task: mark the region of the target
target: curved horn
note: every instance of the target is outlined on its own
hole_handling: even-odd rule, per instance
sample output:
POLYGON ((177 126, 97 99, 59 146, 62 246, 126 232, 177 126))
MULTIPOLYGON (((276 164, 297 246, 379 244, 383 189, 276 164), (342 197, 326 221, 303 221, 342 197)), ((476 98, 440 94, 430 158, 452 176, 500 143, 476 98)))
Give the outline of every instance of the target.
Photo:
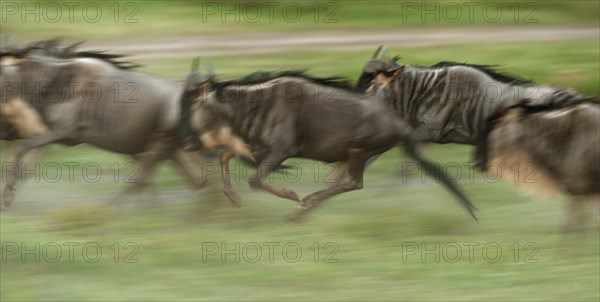
POLYGON ((208 59, 203 62, 204 68, 206 72, 209 77, 214 75, 214 69, 211 60, 208 59))
POLYGON ((380 58, 382 59, 386 59, 385 58, 387 55, 388 46, 386 45, 384 45, 383 48, 382 52, 381 50, 381 54, 380 58))
POLYGON ((4 51, 8 51, 10 49, 10 45, 13 42, 16 35, 11 33, 12 34, 7 34, 2 40, 2 42, 0 48, 1 49, 4 51))
POLYGON ((196 72, 198 71, 199 65, 200 57, 197 57, 192 60, 191 70, 190 71, 191 73, 196 72))
POLYGON ((376 50, 374 54, 373 54, 371 59, 376 59, 378 56, 383 46, 384 45, 380 45, 376 50))
POLYGON ((82 40, 64 48, 63 47, 64 52, 69 53, 73 52, 82 44, 87 40, 82 40))

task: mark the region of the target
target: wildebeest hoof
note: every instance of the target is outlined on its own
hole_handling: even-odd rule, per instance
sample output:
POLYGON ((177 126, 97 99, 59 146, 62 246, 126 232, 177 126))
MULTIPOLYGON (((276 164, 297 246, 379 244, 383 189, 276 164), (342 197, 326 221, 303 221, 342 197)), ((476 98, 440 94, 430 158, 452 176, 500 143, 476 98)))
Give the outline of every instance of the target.
POLYGON ((208 184, 208 180, 204 180, 202 181, 196 182, 195 186, 199 189, 205 188, 208 184))
POLYGON ((285 217, 282 221, 283 222, 289 224, 296 224, 302 222, 303 212, 305 210, 297 210, 297 211, 285 217))
POLYGON ((239 208, 242 206, 241 199, 235 192, 228 190, 224 190, 224 193, 232 203, 234 207, 239 208))
POLYGON ((14 200, 15 196, 13 191, 15 190, 11 188, 5 190, 2 195, 3 203, 3 204, 5 207, 9 207, 10 205, 14 200))
POLYGON ((296 208, 299 209, 306 209, 309 207, 303 202, 298 202, 296 208))
POLYGON ((317 200, 313 198, 309 198, 305 197, 302 201, 302 204, 306 207, 304 208, 308 208, 312 206, 316 201, 317 200))
POLYGON ((282 189, 282 194, 287 198, 295 201, 299 203, 301 203, 301 201, 300 197, 295 191, 285 188, 282 189))

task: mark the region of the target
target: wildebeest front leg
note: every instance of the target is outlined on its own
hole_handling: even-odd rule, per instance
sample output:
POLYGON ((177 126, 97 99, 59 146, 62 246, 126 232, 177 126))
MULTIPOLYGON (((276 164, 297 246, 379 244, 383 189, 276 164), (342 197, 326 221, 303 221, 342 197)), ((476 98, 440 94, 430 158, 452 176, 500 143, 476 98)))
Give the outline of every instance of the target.
POLYGON ((141 191, 147 184, 152 171, 155 166, 157 161, 167 157, 166 155, 173 150, 165 143, 157 143, 143 153, 133 156, 136 158, 139 170, 137 180, 114 197, 107 204, 113 204, 125 197, 133 193, 141 191))
POLYGON ((263 183, 264 178, 265 178, 288 157, 287 155, 279 154, 273 152, 267 156, 259 165, 256 172, 250 177, 249 182, 251 188, 256 189, 261 189, 269 192, 279 197, 288 199, 301 203, 299 195, 295 192, 289 189, 285 188, 275 188, 267 184, 263 183))
POLYGON ((24 156, 33 149, 38 148, 66 137, 61 133, 48 132, 25 140, 15 148, 15 160, 14 158, 15 172, 9 175, 2 196, 4 206, 7 207, 11 204, 14 199, 14 192, 17 179, 21 174, 21 167, 24 156))
MULTIPOLYGON (((183 158, 181 152, 175 152, 170 158, 173 163, 175 167, 180 173, 183 177, 184 176, 189 183, 198 189, 200 189, 206 186, 207 182, 206 178, 204 176, 200 180, 195 177, 191 171, 188 165, 183 158)), ((196 164, 195 160, 192 164, 196 164)))
POLYGON ((310 211, 327 199, 335 195, 350 191, 362 189, 363 185, 363 177, 366 164, 366 159, 362 153, 358 151, 354 151, 347 163, 348 169, 348 179, 343 182, 326 189, 313 193, 303 198, 303 202, 304 208, 298 210, 288 217, 288 221, 297 221, 299 220, 310 211))
POLYGON ((240 198, 237 194, 233 189, 231 183, 229 172, 229 162, 234 156, 235 158, 235 153, 230 149, 228 148, 222 152, 219 159, 220 161, 220 166, 223 179, 223 189, 224 193, 233 204, 237 207, 241 207, 241 202, 240 198))

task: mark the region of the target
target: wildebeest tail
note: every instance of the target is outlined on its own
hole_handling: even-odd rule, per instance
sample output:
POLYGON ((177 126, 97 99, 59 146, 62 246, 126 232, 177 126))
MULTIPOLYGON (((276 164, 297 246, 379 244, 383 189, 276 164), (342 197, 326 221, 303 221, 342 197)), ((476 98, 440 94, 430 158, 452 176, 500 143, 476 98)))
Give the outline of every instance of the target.
POLYGON ((477 210, 476 208, 468 199, 453 181, 444 173, 443 169, 428 161, 419 153, 415 146, 414 141, 410 137, 406 136, 403 142, 403 146, 407 154, 412 158, 417 161, 418 165, 427 173, 435 176, 439 176, 438 180, 439 180, 453 193, 457 196, 461 204, 477 222, 477 218, 475 214, 477 210))

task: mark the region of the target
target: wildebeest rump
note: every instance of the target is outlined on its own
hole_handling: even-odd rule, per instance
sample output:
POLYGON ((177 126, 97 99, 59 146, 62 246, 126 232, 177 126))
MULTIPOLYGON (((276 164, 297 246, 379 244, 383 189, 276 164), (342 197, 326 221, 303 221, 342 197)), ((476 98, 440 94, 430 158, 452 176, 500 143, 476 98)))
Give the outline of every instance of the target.
POLYGON ((179 100, 182 88, 178 84, 146 74, 130 71, 134 65, 116 60, 121 56, 100 52, 77 52, 74 47, 61 48, 51 40, 20 49, 2 50, 0 57, 2 63, 0 75, 2 106, 18 104, 36 112, 47 129, 42 133, 28 137, 19 145, 15 160, 17 172, 9 174, 3 195, 4 204, 8 205, 14 198, 13 192, 23 156, 30 150, 51 143, 73 145, 88 143, 107 150, 133 156, 138 161, 140 173, 136 183, 128 188, 124 193, 139 189, 144 185, 156 161, 163 159, 171 159, 185 176, 196 186, 201 187, 204 182, 193 179, 188 165, 184 164, 179 153, 181 144, 176 132, 180 116, 179 100))
MULTIPOLYGON (((486 128, 478 148, 479 161, 491 171, 518 171, 510 174, 510 181, 526 189, 537 189, 534 193, 564 193, 573 197, 567 227, 572 228, 579 219, 577 215, 583 200, 596 201, 598 220, 600 226, 600 102, 597 98, 566 103, 557 103, 545 105, 539 105, 524 103, 497 111, 488 119, 486 128)), ((508 173, 501 173, 506 177, 508 173)))
MULTIPOLYGON (((364 94, 356 93, 351 86, 338 78, 313 78, 297 72, 256 73, 239 80, 219 82, 212 76, 203 76, 193 71, 188 77, 185 96, 191 99, 181 102, 182 106, 186 104, 192 108, 192 125, 204 142, 210 137, 221 137, 218 133, 226 133, 227 137, 249 145, 243 153, 248 154, 249 149, 259 150, 265 157, 258 165, 256 173, 249 178, 251 188, 266 190, 280 197, 296 201, 301 209, 290 219, 297 219, 324 200, 337 194, 362 188, 365 165, 367 160, 402 143, 410 155, 436 175, 444 175, 437 167, 421 158, 406 136, 408 128, 392 114, 387 113, 385 107, 364 94), (345 162, 348 166, 349 179, 324 190, 313 193, 301 199, 296 192, 285 188, 275 188, 263 182, 264 178, 289 157, 299 157, 328 162, 345 162)), ((458 198, 473 217, 475 208, 448 177, 441 177, 443 182, 458 198)), ((231 192, 226 163, 236 152, 228 149, 221 157, 225 182, 225 193, 231 192)), ((227 144, 227 139, 219 142, 227 144)))

